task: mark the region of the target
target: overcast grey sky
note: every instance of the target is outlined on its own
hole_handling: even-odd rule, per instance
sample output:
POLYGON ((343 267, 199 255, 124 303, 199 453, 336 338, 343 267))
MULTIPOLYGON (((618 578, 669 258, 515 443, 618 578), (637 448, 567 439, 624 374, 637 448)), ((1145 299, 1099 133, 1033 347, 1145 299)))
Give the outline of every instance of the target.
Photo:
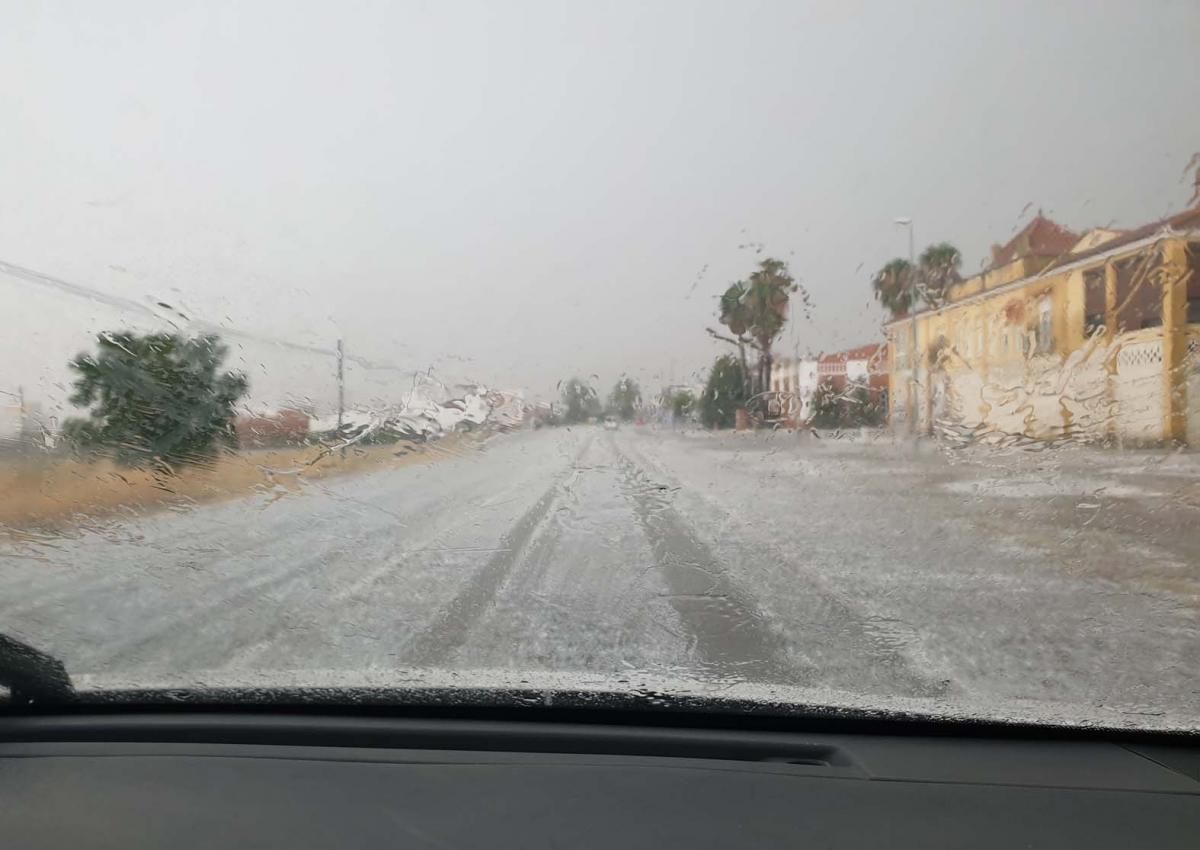
MULTIPOLYGON (((828 350, 875 340, 882 315, 870 301, 869 273, 908 248, 895 216, 914 216, 918 243, 946 239, 960 246, 971 269, 1039 207, 1067 226, 1133 225, 1185 206, 1191 192, 1182 168, 1200 145, 1200 3, 1178 2, 811 3, 786 2, 567 3, 445 2, 181 2, 7 3, 0 38, 0 258, 136 299, 167 300, 204 319, 324 346, 344 334, 352 352, 549 394, 560 376, 596 373, 606 385, 625 370, 651 388, 705 367, 721 347, 705 338, 717 293, 756 262, 751 241, 788 260, 816 303, 813 321, 797 329, 800 346, 828 350)), ((0 275, 0 388, 53 395, 63 362, 95 331, 122 322, 111 309, 44 293, 0 275)), ((290 391, 331 399, 329 364, 267 351, 240 353, 265 401, 290 391)), ((373 376, 374 390, 387 395, 389 377, 373 376)))

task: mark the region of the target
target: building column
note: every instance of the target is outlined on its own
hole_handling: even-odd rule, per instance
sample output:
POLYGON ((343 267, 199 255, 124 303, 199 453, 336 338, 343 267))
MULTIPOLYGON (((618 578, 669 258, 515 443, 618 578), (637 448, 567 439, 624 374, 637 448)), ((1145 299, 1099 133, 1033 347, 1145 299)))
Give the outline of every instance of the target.
POLYGON ((1105 320, 1107 340, 1111 343, 1115 338, 1117 331, 1117 273, 1115 263, 1110 259, 1104 266, 1105 282, 1105 320))
POLYGON ((1163 435, 1168 444, 1185 445, 1187 438, 1187 337, 1186 333, 1187 285, 1190 272, 1185 241, 1171 238, 1164 243, 1161 273, 1164 386, 1163 435))
MULTIPOLYGON (((935 340, 941 338, 946 329, 945 325, 939 325, 937 336, 934 332, 934 326, 931 320, 927 319, 924 330, 924 336, 918 360, 923 369, 924 381, 924 401, 923 408, 924 418, 922 433, 926 436, 932 437, 935 433, 934 422, 934 384, 935 376, 934 363, 931 359, 931 350, 935 340)), ((941 380, 941 373, 937 372, 937 378, 941 380)))
POLYGON ((917 366, 921 363, 917 353, 917 317, 914 316, 908 320, 908 406, 908 430, 914 438, 920 433, 920 413, 916 410, 920 394, 917 387, 917 366))
POLYGON ((986 306, 981 305, 979 322, 981 327, 980 340, 982 348, 978 355, 976 367, 981 377, 982 382, 985 386, 990 378, 990 361, 992 356, 990 327, 991 321, 991 314, 986 306))
MULTIPOLYGON (((892 350, 894 356, 898 345, 896 341, 902 337, 905 341, 904 347, 906 351, 904 357, 893 356, 895 370, 904 369, 906 376, 901 388, 898 380, 890 382, 890 395, 892 400, 889 405, 889 415, 894 422, 894 410, 897 400, 903 398, 905 418, 904 426, 910 435, 916 435, 918 424, 917 410, 916 375, 916 318, 910 315, 904 324, 896 327, 892 350)), ((818 386, 821 379, 818 373, 818 386)))
POLYGON ((1108 414, 1105 420, 1105 436, 1110 442, 1118 437, 1117 420, 1121 413, 1117 406, 1116 393, 1117 367, 1117 351, 1114 345, 1117 332, 1117 274, 1114 262, 1110 259, 1104 266, 1105 288, 1105 341, 1107 350, 1105 360, 1106 377, 1105 390, 1108 414))
POLYGON ((900 369, 899 358, 896 343, 896 334, 894 330, 888 339, 888 386, 889 402, 887 414, 888 423, 893 433, 898 433, 900 424, 897 420, 896 415, 897 404, 902 397, 899 385, 899 375, 900 369))

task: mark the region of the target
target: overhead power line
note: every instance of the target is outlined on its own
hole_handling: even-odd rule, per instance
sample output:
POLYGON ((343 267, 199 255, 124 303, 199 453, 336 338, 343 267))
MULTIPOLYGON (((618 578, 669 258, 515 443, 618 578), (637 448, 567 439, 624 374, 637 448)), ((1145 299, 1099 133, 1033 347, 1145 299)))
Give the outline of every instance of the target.
POLYGON ((102 304, 155 317, 160 317, 153 309, 137 301, 113 295, 85 286, 69 282, 38 271, 0 260, 0 272, 36 285, 102 304))
MULTIPOLYGON (((87 285, 73 283, 43 272, 0 260, 0 272, 30 284, 107 306, 160 320, 174 321, 178 319, 198 330, 261 343, 306 353, 335 358, 339 356, 335 349, 306 344, 188 317, 166 304, 159 305, 171 311, 169 318, 155 308, 136 300, 111 294, 87 285)), ((346 354, 344 360, 370 370, 395 371, 410 375, 415 371, 389 363, 346 354)))

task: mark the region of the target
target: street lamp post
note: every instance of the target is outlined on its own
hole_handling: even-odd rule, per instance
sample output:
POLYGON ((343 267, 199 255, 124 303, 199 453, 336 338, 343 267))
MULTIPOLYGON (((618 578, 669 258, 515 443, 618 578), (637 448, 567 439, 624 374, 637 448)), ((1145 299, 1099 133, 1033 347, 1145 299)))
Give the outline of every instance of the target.
POLYGON ((909 253, 909 271, 913 297, 908 307, 910 340, 909 352, 908 407, 909 431, 915 436, 918 428, 916 411, 917 403, 916 392, 917 346, 915 316, 916 308, 915 292, 916 293, 915 279, 916 271, 914 225, 912 217, 900 217, 895 219, 893 223, 906 227, 908 231, 909 253))

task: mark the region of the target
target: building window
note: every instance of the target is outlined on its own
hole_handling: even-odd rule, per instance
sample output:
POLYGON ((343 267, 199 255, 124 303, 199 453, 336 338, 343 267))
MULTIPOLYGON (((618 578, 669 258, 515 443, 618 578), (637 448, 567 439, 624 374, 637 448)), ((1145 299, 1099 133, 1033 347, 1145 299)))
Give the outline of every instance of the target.
POLYGON ((1039 300, 1038 311, 1038 322, 1036 334, 1036 351, 1039 355, 1053 352, 1053 343, 1052 332, 1053 318, 1051 298, 1047 296, 1039 300))
POLYGON ((1161 258, 1157 250, 1143 252, 1115 263, 1117 281, 1116 303, 1118 310, 1116 317, 1117 331, 1122 332, 1161 325, 1162 291, 1160 270, 1161 258))

